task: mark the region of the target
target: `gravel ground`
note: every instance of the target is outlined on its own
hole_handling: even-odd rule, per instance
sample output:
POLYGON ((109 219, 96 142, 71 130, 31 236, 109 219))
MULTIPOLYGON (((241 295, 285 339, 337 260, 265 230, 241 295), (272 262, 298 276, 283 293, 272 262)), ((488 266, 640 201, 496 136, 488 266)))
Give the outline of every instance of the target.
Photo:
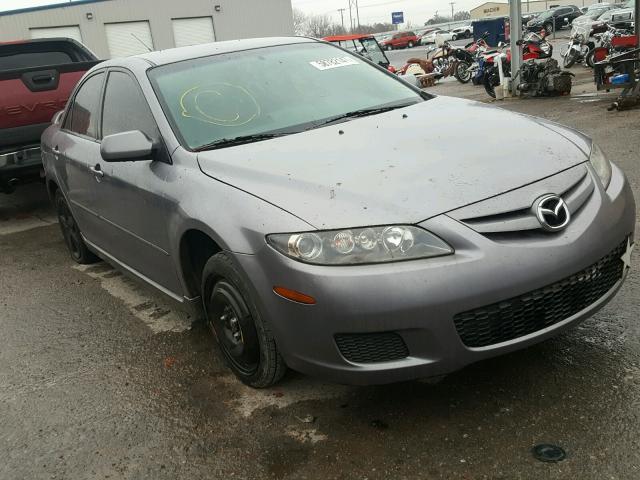
MULTIPOLYGON (((104 264, 77 269, 68 257, 41 185, 32 185, 0 199, 0 480, 39 479, 285 478, 290 479, 636 479, 640 477, 640 344, 638 314, 640 276, 635 268, 617 297, 597 315, 568 334, 526 350, 473 365, 435 384, 419 381, 379 387, 349 387, 327 384, 291 372, 279 387, 262 392, 246 388, 229 375, 202 324, 147 287, 104 264), (540 443, 558 444, 566 450, 568 459, 553 465, 534 460, 530 448, 540 443)), ((594 96, 587 70, 577 65, 577 84, 572 97, 497 101, 499 107, 541 116, 575 127, 591 135, 626 172, 639 199, 640 173, 640 110, 606 112, 611 96, 594 96)), ((432 89, 434 93, 488 101, 483 89, 446 80, 432 89)))

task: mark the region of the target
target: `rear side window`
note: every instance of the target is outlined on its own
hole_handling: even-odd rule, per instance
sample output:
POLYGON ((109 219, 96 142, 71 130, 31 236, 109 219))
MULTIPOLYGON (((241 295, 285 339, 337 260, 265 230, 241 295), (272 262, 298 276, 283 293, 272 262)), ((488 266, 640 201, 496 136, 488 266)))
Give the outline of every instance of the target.
POLYGON ((127 74, 120 72, 110 72, 107 82, 103 110, 102 135, 106 136, 139 129, 151 139, 157 138, 157 127, 147 103, 136 81, 127 74))
POLYGON ((101 73, 91 77, 83 83, 75 97, 74 101, 69 114, 65 122, 64 128, 76 133, 94 138, 97 138, 97 124, 101 90, 105 73, 101 73))
POLYGON ((60 51, 50 51, 48 52, 32 52, 18 53, 0 56, 0 70, 6 70, 19 69, 42 66, 57 65, 72 63, 71 57, 68 53, 60 51))

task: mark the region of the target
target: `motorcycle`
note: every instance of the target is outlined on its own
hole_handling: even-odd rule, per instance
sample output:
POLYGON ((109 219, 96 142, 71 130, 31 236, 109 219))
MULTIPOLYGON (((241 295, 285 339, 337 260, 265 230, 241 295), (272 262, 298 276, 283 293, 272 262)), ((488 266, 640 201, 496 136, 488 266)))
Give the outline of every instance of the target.
POLYGON ((585 61, 589 65, 593 67, 595 64, 604 60, 609 56, 613 54, 622 53, 638 46, 636 37, 633 32, 627 29, 619 29, 612 26, 609 26, 606 32, 600 34, 596 34, 595 38, 600 42, 600 46, 594 48, 588 53, 585 61))
POLYGON ((587 32, 585 28, 579 27, 575 27, 570 38, 568 47, 564 54, 562 55, 564 68, 570 68, 576 63, 580 63, 584 61, 588 64, 587 59, 589 54, 595 47, 595 42, 593 39, 587 38, 587 32))
MULTIPOLYGON (((532 95, 564 94, 571 90, 570 73, 561 71, 557 66, 557 62, 551 59, 553 51, 552 45, 542 36, 532 33, 522 40, 518 40, 517 44, 522 47, 524 63, 514 78, 514 82, 519 75, 522 82, 517 86, 520 93, 528 93, 532 95), (546 60, 546 62, 538 63, 534 60, 546 60)), ((506 50, 493 53, 485 53, 484 60, 487 65, 483 81, 486 92, 495 99, 495 87, 500 85, 498 62, 502 62, 503 76, 511 76, 511 51, 508 47, 506 50)))
POLYGON ((456 58, 457 62, 454 72, 455 78, 460 82, 465 84, 472 80, 476 75, 477 70, 480 68, 479 62, 482 53, 489 49, 486 39, 490 33, 484 32, 486 33, 475 41, 468 44, 463 48, 458 47, 452 50, 452 55, 456 58))

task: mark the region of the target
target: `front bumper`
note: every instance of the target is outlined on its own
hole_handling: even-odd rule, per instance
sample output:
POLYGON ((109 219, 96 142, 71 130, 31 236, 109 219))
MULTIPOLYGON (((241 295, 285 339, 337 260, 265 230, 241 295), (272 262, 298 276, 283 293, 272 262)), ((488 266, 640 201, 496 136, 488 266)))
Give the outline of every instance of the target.
POLYGON ((236 259, 250 280, 262 314, 270 324, 280 351, 289 366, 298 371, 341 383, 362 384, 386 383, 446 374, 479 360, 516 350, 546 339, 576 324, 594 313, 611 299, 622 284, 627 271, 605 294, 577 313, 545 328, 500 343, 474 348, 463 343, 454 323, 454 317, 458 314, 513 298, 567 278, 585 269, 607 255, 633 234, 635 223, 635 204, 631 190, 622 172, 614 166, 611 184, 605 193, 599 184, 588 201, 573 217, 571 224, 562 233, 515 236, 496 240, 478 233, 446 215, 440 215, 420 225, 445 239, 455 248, 456 254, 446 257, 379 265, 330 267, 307 265, 287 258, 266 246, 255 255, 236 255, 236 259), (406 358, 382 362, 362 363, 348 361, 337 346, 336 334, 365 334, 374 332, 393 332, 401 337, 408 351, 406 358), (300 305, 277 296, 271 291, 277 284, 311 295, 318 301, 315 305, 300 305))

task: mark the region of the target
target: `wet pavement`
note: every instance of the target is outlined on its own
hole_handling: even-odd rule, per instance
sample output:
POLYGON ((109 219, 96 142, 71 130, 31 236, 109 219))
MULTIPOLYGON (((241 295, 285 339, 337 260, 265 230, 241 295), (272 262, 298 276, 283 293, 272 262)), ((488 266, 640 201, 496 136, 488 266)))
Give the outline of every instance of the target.
MULTIPOLYGON (((40 184, 23 188, 11 196, 0 196, 0 479, 160 479, 165 478, 404 479, 640 479, 640 329, 638 325, 640 276, 634 268, 617 297, 594 317, 565 335, 529 349, 473 365, 436 383, 420 381, 377 387, 345 387, 290 373, 276 389, 256 391, 239 384, 226 370, 203 324, 149 288, 104 264, 79 268, 70 261, 40 184), (560 463, 543 463, 533 458, 532 447, 545 442, 565 448, 568 457, 560 463)), ((606 112, 611 97, 595 97, 581 66, 573 98, 497 101, 498 106, 547 118, 579 128, 594 137, 627 174, 640 199, 640 109, 623 112, 606 112)), ((481 88, 443 81, 432 92, 488 100, 481 88)))

